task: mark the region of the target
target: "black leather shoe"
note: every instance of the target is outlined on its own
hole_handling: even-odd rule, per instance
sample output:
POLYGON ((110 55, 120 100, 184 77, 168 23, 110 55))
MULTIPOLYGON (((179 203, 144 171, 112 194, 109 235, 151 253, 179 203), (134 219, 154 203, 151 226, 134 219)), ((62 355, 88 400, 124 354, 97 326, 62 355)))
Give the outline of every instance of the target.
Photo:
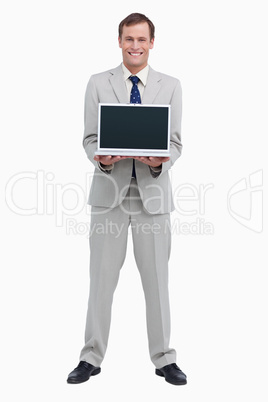
POLYGON ((187 384, 187 378, 186 376, 175 363, 164 366, 160 369, 156 369, 155 373, 159 376, 164 377, 167 382, 174 385, 183 385, 187 384))
POLYGON ((84 361, 80 361, 80 362, 76 368, 70 373, 68 377, 67 382, 71 384, 78 384, 86 381, 91 377, 89 376, 94 376, 100 373, 101 372, 101 368, 100 367, 96 367, 84 361))

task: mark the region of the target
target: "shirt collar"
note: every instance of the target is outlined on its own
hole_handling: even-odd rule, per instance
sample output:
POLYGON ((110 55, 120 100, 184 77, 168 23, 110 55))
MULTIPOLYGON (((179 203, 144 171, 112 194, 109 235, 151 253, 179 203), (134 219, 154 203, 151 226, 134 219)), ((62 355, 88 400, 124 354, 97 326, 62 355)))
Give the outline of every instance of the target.
MULTIPOLYGON (((148 65, 140 71, 136 74, 135 74, 140 80, 144 86, 146 86, 149 69, 149 65, 148 65)), ((122 68, 125 82, 130 76, 134 75, 126 68, 127 67, 123 64, 125 63, 122 63, 122 68)))

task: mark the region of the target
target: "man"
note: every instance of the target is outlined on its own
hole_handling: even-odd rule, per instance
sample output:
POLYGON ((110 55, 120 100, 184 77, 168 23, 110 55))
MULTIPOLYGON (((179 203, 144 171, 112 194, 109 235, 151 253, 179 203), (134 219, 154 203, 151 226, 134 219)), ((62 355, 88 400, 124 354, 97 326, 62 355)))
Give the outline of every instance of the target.
POLYGON ((180 134, 181 116, 181 86, 178 80, 155 71, 148 66, 149 51, 154 47, 154 25, 146 16, 136 13, 128 16, 119 24, 119 46, 122 50, 123 62, 119 67, 91 77, 87 88, 85 100, 85 127, 83 144, 88 157, 95 166, 95 171, 88 202, 92 206, 91 219, 90 258, 90 293, 86 325, 85 344, 81 352, 79 365, 68 375, 67 383, 80 383, 86 381, 92 376, 99 374, 107 345, 110 325, 113 296, 119 277, 119 273, 125 259, 129 224, 131 226, 135 258, 141 277, 146 303, 147 330, 148 334, 150 357, 156 368, 156 374, 165 378, 167 382, 176 385, 187 384, 186 376, 176 364, 176 351, 169 347, 170 333, 170 317, 168 287, 168 261, 170 253, 170 213, 174 208, 168 171, 181 153, 181 138, 180 134), (145 157, 107 156, 95 155, 97 145, 98 103, 130 103, 129 102, 150 104, 171 104, 171 136, 170 143, 171 157, 145 157), (102 226, 105 230, 94 231, 95 225, 102 226), (121 230, 111 230, 113 225, 121 230))

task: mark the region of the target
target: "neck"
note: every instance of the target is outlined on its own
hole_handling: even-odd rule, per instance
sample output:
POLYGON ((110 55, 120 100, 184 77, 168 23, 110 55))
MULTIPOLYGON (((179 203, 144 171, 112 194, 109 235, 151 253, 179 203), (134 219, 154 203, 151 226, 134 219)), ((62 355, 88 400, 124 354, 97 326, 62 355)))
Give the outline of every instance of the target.
POLYGON ((148 64, 145 65, 141 67, 136 67, 128 66, 124 63, 123 63, 127 69, 131 72, 132 75, 136 75, 137 74, 147 66, 148 64))

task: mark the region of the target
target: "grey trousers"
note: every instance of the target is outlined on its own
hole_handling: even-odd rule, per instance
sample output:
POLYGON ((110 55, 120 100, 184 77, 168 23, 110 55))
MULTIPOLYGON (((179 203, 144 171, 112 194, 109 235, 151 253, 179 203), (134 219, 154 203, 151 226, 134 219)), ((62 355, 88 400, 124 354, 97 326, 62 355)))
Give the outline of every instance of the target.
POLYGON ((101 207, 92 207, 90 235, 90 291, 86 324, 85 343, 80 355, 80 359, 98 367, 101 365, 106 351, 110 327, 113 295, 117 285, 121 268, 125 260, 129 225, 131 226, 135 259, 141 277, 146 303, 146 315, 150 357, 156 368, 160 368, 166 365, 176 362, 176 351, 169 347, 170 335, 170 315, 168 285, 168 261, 170 253, 171 240, 170 225, 170 214, 164 214, 151 215, 144 211, 135 179, 133 179, 127 195, 122 204, 115 208, 109 210, 101 207))

